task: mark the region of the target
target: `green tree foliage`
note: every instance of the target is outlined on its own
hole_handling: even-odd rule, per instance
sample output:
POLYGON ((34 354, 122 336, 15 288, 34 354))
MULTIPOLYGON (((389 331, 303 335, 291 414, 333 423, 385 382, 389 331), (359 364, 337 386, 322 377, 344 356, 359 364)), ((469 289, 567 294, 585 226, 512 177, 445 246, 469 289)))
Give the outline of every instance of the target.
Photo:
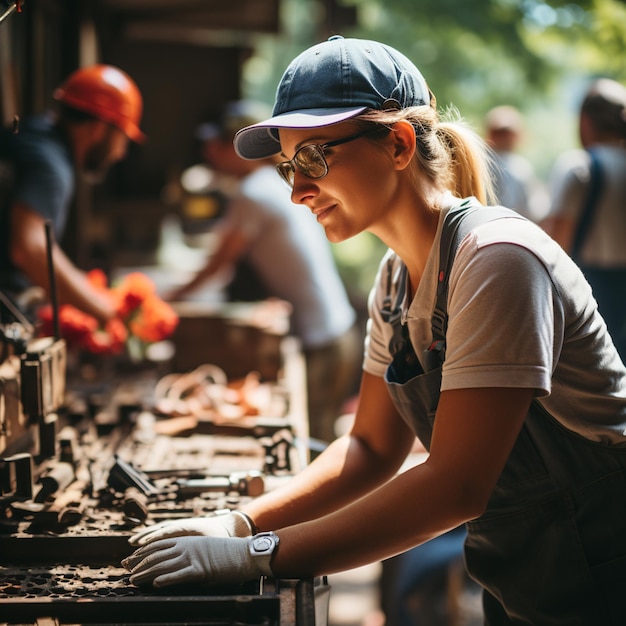
MULTIPOLYGON (((484 113, 491 107, 503 103, 516 105, 527 118, 527 138, 522 149, 545 179, 558 152, 577 145, 577 108, 587 80, 601 74, 626 82, 626 2, 622 0, 460 0, 340 0, 343 4, 357 6, 358 25, 321 33, 324 0, 283 0, 284 35, 267 41, 259 48, 268 71, 250 71, 249 89, 271 102, 280 76, 291 58, 306 47, 335 33, 376 39, 394 46, 411 58, 421 70, 442 107, 455 106, 477 130, 481 130, 484 113)), ((366 293, 385 248, 375 237, 364 234, 334 247, 342 274, 353 289, 366 293)))
POLYGON ((503 100, 520 105, 528 102, 529 95, 545 94, 553 83, 569 73, 610 75, 616 78, 626 78, 626 4, 621 0, 586 0, 582 2, 570 2, 565 0, 388 0, 352 0, 359 8, 362 19, 357 34, 387 41, 400 48, 417 63, 441 101, 454 103, 471 114, 503 100))

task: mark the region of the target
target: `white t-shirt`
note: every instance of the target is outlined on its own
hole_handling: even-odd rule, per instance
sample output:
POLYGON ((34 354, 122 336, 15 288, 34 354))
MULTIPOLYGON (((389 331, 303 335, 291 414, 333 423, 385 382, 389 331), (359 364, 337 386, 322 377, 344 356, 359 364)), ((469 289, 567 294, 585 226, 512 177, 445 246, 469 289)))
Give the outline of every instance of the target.
POLYGON ((342 336, 354 323, 356 316, 339 273, 323 228, 306 206, 294 204, 287 186, 280 178, 273 166, 269 165, 255 170, 244 179, 239 188, 239 195, 230 202, 227 219, 246 235, 248 242, 246 256, 272 295, 291 303, 294 334, 300 338, 305 349, 322 346, 342 336))
MULTIPOLYGON (((602 186, 595 208, 590 228, 585 237, 581 252, 581 258, 584 263, 598 267, 626 267, 626 247, 624 243, 626 236, 626 149, 616 146, 598 145, 593 148, 598 158, 602 174, 602 186)), ((552 201, 549 216, 568 216, 578 222, 588 193, 590 177, 590 156, 585 150, 573 150, 563 153, 556 161, 551 174, 550 191, 552 201)))
MULTIPOLYGON (((533 387, 543 406, 566 427, 592 440, 626 444, 626 370, 615 350, 587 283, 577 267, 558 245, 537 226, 524 218, 515 216, 487 223, 473 229, 461 242, 450 272, 446 356, 442 372, 442 390, 485 387, 533 387)), ((391 359, 388 347, 392 332, 390 324, 383 322, 380 312, 387 289, 387 260, 394 259, 392 302, 396 292, 400 259, 390 250, 381 263, 377 279, 369 299, 369 320, 363 369, 374 375, 383 376, 391 359)), ((442 209, 437 234, 420 284, 412 302, 404 301, 403 313, 417 357, 432 343, 431 316, 435 302, 441 230, 449 205, 442 209)))
POLYGON ((494 151, 495 175, 494 184, 498 201, 503 206, 513 209, 534 222, 538 222, 545 217, 549 207, 549 199, 547 190, 537 176, 530 161, 521 155, 510 151, 494 151))

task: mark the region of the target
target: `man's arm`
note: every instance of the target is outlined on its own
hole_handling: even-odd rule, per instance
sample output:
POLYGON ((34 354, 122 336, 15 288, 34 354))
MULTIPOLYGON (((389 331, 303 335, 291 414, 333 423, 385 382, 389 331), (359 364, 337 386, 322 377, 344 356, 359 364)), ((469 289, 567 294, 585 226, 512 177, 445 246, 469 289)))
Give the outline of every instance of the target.
MULTIPOLYGON (((44 218, 21 202, 12 206, 11 216, 10 255, 12 261, 29 279, 32 283, 43 288, 50 298, 47 247, 44 218)), ((116 315, 113 302, 90 284, 85 273, 76 267, 65 254, 56 242, 51 253, 54 264, 58 299, 59 304, 69 304, 96 318, 100 323, 105 323, 116 315)))
POLYGON ((182 299, 192 293, 212 277, 216 275, 223 268, 234 264, 242 255, 247 246, 248 241, 245 235, 236 228, 230 228, 222 232, 220 238, 217 248, 207 261, 206 265, 186 284, 181 286, 165 295, 164 299, 170 301, 174 301, 182 299))

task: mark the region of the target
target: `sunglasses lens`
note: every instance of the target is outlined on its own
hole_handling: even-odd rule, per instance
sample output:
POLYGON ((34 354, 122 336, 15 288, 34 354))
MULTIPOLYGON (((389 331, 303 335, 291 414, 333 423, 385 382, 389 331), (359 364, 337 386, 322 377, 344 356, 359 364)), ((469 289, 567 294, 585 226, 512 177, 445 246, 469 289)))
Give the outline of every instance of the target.
POLYGON ((289 186, 293 187, 294 181, 294 171, 292 166, 289 161, 285 161, 277 164, 276 168, 279 174, 282 178, 289 186))
POLYGON ((323 150, 320 146, 312 144, 312 145, 303 146, 295 155, 291 161, 284 161, 275 165, 280 176, 293 188, 295 175, 294 167, 297 167, 300 172, 306 176, 313 179, 318 179, 324 177, 328 172, 328 166, 324 157, 323 150))
POLYGON ((317 179, 324 177, 328 171, 328 167, 321 147, 314 144, 304 146, 296 153, 294 160, 297 166, 304 175, 310 178, 317 179))

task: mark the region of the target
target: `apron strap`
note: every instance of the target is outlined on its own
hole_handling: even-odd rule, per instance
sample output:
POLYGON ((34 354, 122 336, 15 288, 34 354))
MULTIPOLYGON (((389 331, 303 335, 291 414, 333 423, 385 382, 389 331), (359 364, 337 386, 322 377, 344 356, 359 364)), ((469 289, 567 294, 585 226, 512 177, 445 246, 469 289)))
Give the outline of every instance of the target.
MULTIPOLYGON (((473 228, 481 224, 505 217, 512 217, 523 219, 517 212, 500 206, 488 207, 480 205, 475 199, 469 198, 449 211, 444 220, 440 243, 440 254, 436 300, 431 319, 433 341, 424 355, 426 372, 441 367, 445 358, 445 338, 448 320, 447 309, 449 274, 460 242, 473 228)), ((404 350, 409 352, 413 350, 406 326, 401 322, 402 306, 406 292, 407 269, 404 263, 399 264, 398 289, 393 306, 391 294, 394 281, 393 273, 393 259, 389 259, 387 266, 387 291, 381 310, 381 314, 384 321, 391 324, 393 328, 393 334, 388 347, 392 358, 404 350)), ((406 353, 407 361, 413 364, 418 358, 406 353)))
POLYGON ((427 361, 429 370, 438 365, 442 365, 445 358, 445 337, 447 329, 448 319, 447 311, 449 279, 452 266, 459 244, 470 231, 477 226, 500 218, 511 217, 523 219, 516 211, 500 206, 482 206, 474 199, 470 198, 450 210, 446 216, 443 226, 440 242, 440 258, 436 301, 431 320, 433 341, 428 350, 427 361))

